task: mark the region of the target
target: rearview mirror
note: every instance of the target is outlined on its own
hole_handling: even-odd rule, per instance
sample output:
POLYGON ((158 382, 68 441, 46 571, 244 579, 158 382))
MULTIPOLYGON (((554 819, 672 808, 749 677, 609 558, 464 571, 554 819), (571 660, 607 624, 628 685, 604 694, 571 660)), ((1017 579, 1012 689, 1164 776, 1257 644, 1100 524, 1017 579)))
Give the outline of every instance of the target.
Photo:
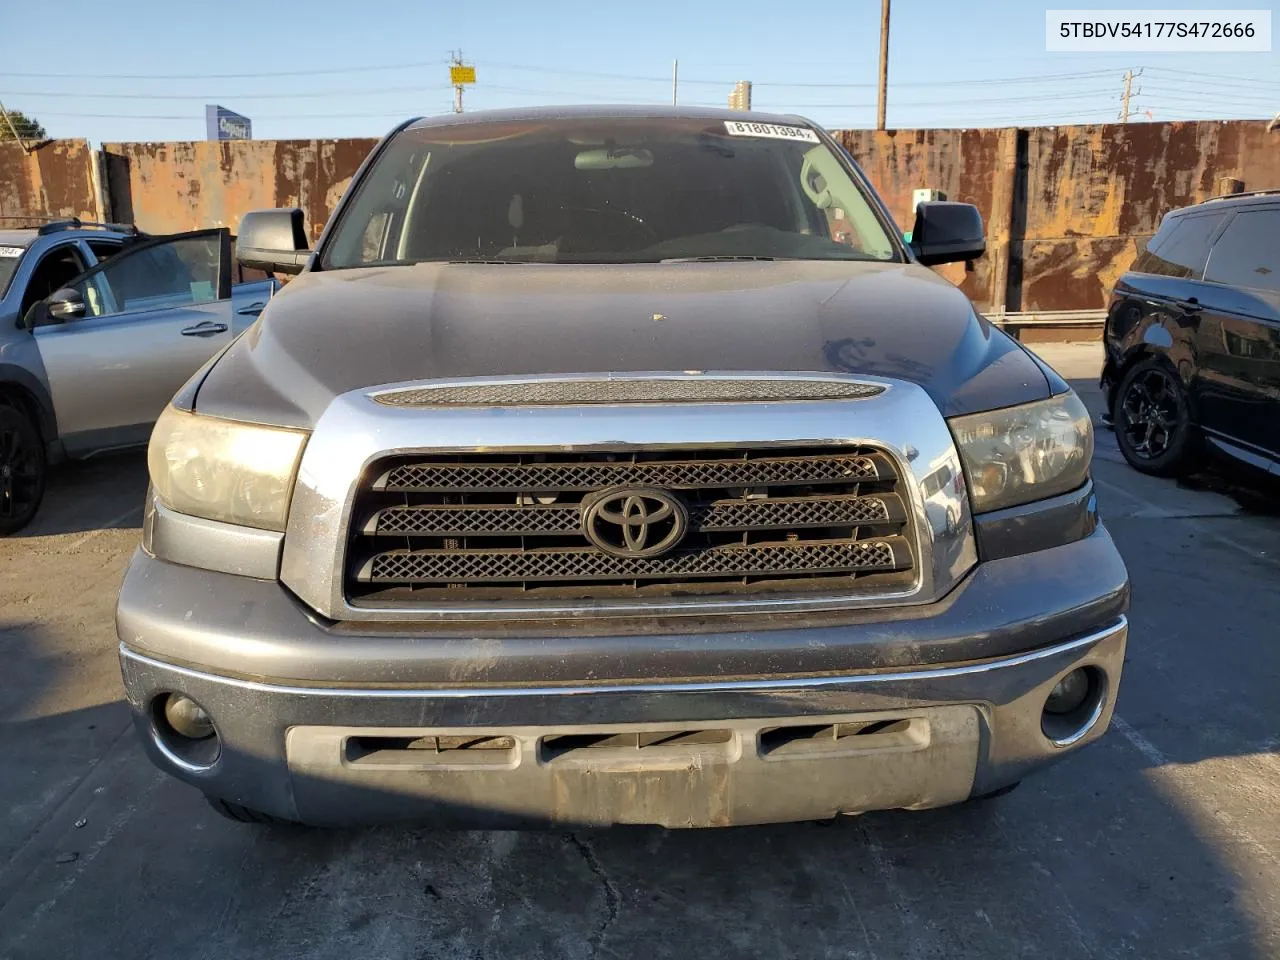
POLYGON ((63 287, 57 290, 46 300, 49 317, 62 321, 82 318, 86 311, 86 304, 80 292, 72 288, 63 287))
POLYGON ((970 204, 945 201, 929 201, 918 204, 910 245, 919 262, 925 265, 932 265, 976 259, 985 252, 985 240, 981 215, 977 208, 970 204))
POLYGON ((304 268, 310 255, 304 224, 303 211, 299 208, 278 208, 249 212, 242 217, 236 241, 236 258, 243 266, 275 273, 297 274, 304 268))
POLYGON ((644 168, 652 166, 654 158, 652 152, 646 149, 622 148, 602 148, 579 152, 575 157, 575 168, 579 170, 600 170, 644 168))

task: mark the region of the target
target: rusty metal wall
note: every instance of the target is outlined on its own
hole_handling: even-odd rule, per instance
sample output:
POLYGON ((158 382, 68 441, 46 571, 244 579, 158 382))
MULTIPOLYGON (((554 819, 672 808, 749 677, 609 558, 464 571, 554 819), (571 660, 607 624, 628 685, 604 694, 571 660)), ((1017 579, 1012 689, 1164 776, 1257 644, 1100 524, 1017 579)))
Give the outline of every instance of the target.
MULTIPOLYGON (((989 235, 989 249, 994 254, 1008 240, 1007 219, 1009 178, 1003 165, 1012 131, 997 129, 932 129, 891 131, 851 130, 835 134, 858 162, 880 194, 900 227, 905 231, 913 226, 912 190, 919 188, 940 189, 949 200, 975 204, 982 211, 989 235), (997 224, 1001 210, 1005 211, 1003 228, 997 224)), ((998 276, 999 259, 990 254, 974 262, 969 272, 962 263, 939 268, 938 272, 962 287, 981 309, 991 309, 998 276)))
POLYGON ((308 230, 314 242, 360 164, 377 141, 373 139, 347 139, 343 140, 215 141, 104 144, 113 217, 132 222, 150 233, 176 232, 210 226, 229 226, 234 232, 243 213, 258 208, 299 206, 305 211, 308 230))
POLYGON ((94 153, 86 140, 60 140, 43 143, 26 154, 17 142, 0 142, 0 217, 49 219, 63 217, 97 218, 98 214, 93 165, 95 161, 94 153))
POLYGON ((1102 308, 1116 279, 1129 267, 1141 245, 1156 231, 1164 212, 1218 195, 1218 180, 1226 176, 1242 181, 1244 190, 1280 188, 1280 131, 1267 133, 1265 121, 1167 123, 1039 128, 1027 131, 1026 230, 1013 238, 1012 259, 1022 262, 1021 279, 1010 291, 1010 309, 1037 310, 1102 308))
MULTIPOLYGON (((938 268, 988 311, 1094 309, 1104 307, 1109 289, 1167 210, 1215 196, 1219 179, 1232 176, 1249 189, 1280 187, 1280 132, 1267 134, 1264 121, 1199 122, 1006 129, 841 131, 836 134, 864 167, 903 230, 912 226, 911 192, 917 188, 940 188, 950 199, 976 203, 987 225, 988 254, 971 265, 938 268)), ((94 158, 85 140, 57 141, 25 155, 15 143, 0 144, 0 216, 109 216, 157 233, 220 225, 236 228, 242 214, 257 207, 302 206, 313 241, 375 139, 104 144, 104 169, 108 210, 95 209, 94 158)))
POLYGON ((866 170, 901 226, 909 230, 915 214, 909 207, 913 188, 943 189, 949 199, 975 203, 983 213, 988 235, 988 252, 967 275, 950 266, 939 271, 961 285, 982 310, 1035 311, 1102 309, 1117 278, 1126 270, 1167 211, 1215 196, 1222 177, 1242 181, 1244 190, 1280 188, 1280 131, 1268 133, 1266 121, 1203 121, 986 130, 844 131, 838 135, 866 170))

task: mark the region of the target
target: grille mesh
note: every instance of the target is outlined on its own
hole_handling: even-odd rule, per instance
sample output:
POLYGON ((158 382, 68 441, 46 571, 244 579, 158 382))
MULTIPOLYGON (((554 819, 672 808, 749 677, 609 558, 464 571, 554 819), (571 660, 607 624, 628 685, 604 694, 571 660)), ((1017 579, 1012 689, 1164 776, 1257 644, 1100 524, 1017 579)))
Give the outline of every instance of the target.
POLYGON ((876 458, 865 454, 761 459, 712 459, 696 461, 597 461, 593 462, 488 464, 484 463, 413 463, 393 468, 375 483, 375 488, 390 491, 591 491, 624 484, 676 488, 777 485, 823 482, 855 482, 875 479, 881 475, 881 465, 876 458))
MULTIPOLYGON (((365 526, 366 533, 382 536, 422 535, 459 536, 490 534, 520 535, 561 533, 570 535, 581 530, 581 508, 577 505, 495 506, 436 505, 412 507, 392 507, 378 511, 365 526)), ((689 510, 691 529, 704 531, 778 528, 879 523, 902 518, 901 501, 894 496, 847 496, 769 499, 698 504, 689 510)))
POLYGON ((583 380, 544 380, 459 384, 419 387, 373 395, 378 403, 391 406, 527 406, 602 403, 692 402, 754 402, 852 400, 866 399, 881 394, 885 388, 874 384, 833 380, 686 377, 583 380))
POLYGON ((384 553, 372 558, 362 579, 372 582, 502 582, 536 580, 652 578, 827 572, 866 570, 894 570, 896 566, 893 544, 883 541, 724 548, 650 558, 619 557, 588 549, 565 551, 429 551, 384 553))
POLYGON ((915 581, 911 518, 893 459, 870 447, 773 446, 757 449, 606 450, 577 453, 469 453, 390 456, 376 464, 355 500, 345 563, 347 598, 389 605, 513 599, 586 600, 614 597, 656 598, 693 594, 750 594, 826 590, 847 594, 883 588, 897 590, 915 581), (676 502, 677 516, 687 515, 687 530, 668 553, 645 557, 627 556, 622 521, 593 512, 591 530, 584 529, 584 512, 605 497, 641 503, 645 492, 676 502))

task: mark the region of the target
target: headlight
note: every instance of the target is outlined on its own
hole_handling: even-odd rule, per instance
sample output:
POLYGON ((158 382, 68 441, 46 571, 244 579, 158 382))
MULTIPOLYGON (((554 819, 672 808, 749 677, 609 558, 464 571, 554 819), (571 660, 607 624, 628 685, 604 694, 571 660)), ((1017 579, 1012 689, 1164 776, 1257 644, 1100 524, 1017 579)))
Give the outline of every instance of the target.
POLYGON ((967 472, 974 513, 981 513, 1045 498, 1073 490, 1086 482, 1093 449, 1092 423, 1088 411, 1074 392, 1070 391, 1044 401, 955 418, 949 422, 967 472))
POLYGON ((151 437, 148 453, 149 474, 155 491, 163 503, 174 511, 208 519, 283 532, 299 459, 307 435, 299 431, 224 420, 183 412, 169 406, 158 420, 151 437))

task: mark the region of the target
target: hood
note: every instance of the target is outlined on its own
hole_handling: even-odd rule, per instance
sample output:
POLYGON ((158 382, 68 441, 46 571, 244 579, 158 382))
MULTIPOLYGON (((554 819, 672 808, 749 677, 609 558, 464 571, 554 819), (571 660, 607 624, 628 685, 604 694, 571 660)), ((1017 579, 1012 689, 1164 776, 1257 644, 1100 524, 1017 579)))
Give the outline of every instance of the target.
POLYGON ((928 269, 915 264, 781 261, 612 265, 518 264, 427 264, 303 273, 273 298, 262 316, 214 367, 198 391, 197 410, 220 417, 311 428, 335 396, 348 391, 398 382, 476 376, 570 373, 704 370, 711 371, 836 372, 911 380, 925 389, 946 417, 1030 401, 1051 395, 1044 372, 1015 342, 977 315, 964 294, 928 269))

